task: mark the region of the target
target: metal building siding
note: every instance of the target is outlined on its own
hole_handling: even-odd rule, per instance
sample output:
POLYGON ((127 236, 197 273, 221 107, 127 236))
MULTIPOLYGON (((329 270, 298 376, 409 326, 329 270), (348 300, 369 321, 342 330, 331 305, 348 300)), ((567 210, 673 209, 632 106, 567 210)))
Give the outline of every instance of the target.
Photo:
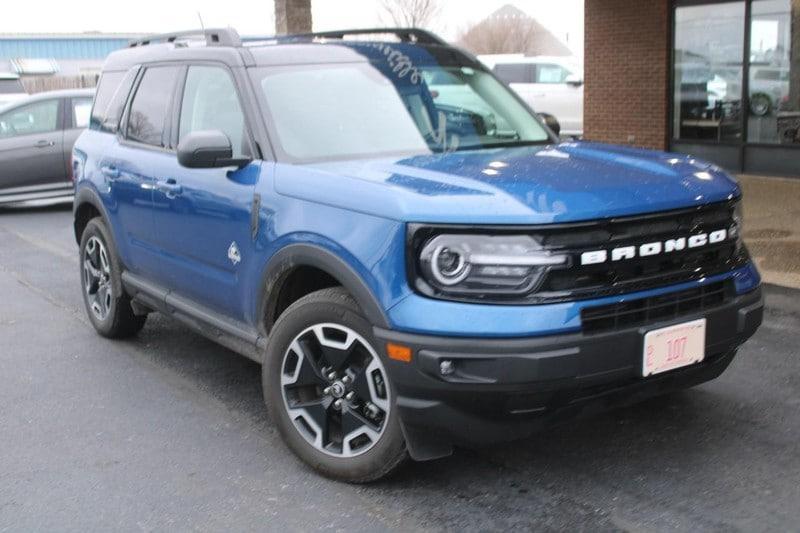
POLYGON ((90 39, 50 38, 32 39, 0 38, 0 58, 49 59, 67 59, 71 60, 90 59, 102 59, 112 52, 127 46, 128 39, 120 38, 94 38, 90 39))

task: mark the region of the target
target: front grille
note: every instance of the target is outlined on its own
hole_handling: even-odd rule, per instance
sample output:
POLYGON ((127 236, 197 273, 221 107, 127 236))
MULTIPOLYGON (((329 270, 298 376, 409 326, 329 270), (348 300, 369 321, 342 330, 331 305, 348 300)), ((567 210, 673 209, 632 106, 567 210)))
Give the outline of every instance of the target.
POLYGON ((733 204, 728 202, 700 208, 599 222, 584 229, 565 230, 546 235, 545 248, 568 251, 574 259, 570 268, 549 270, 536 292, 541 301, 569 300, 602 297, 654 288, 698 279, 729 271, 745 263, 747 259, 746 251, 733 239, 693 249, 619 261, 609 261, 594 265, 579 265, 577 260, 582 252, 648 243, 722 229, 730 229, 733 223, 733 204))
POLYGON ((728 272, 748 263, 747 250, 733 234, 739 230, 734 221, 736 199, 698 207, 657 213, 575 223, 523 227, 519 226, 462 227, 456 226, 412 226, 410 234, 411 258, 418 258, 420 249, 429 238, 440 233, 484 233, 494 235, 527 233, 534 237, 545 250, 570 258, 564 266, 551 267, 543 273, 526 295, 462 295, 456 296, 440 294, 421 278, 417 261, 409 263, 412 285, 428 296, 472 302, 523 305, 576 301, 624 294, 693 281, 728 272), (580 258, 584 252, 605 251, 610 255, 615 248, 632 247, 638 251, 642 245, 706 234, 724 229, 729 232, 725 240, 697 247, 671 251, 643 257, 637 252, 634 258, 615 261, 611 259, 598 264, 582 265, 580 258))
POLYGON ((718 282, 686 290, 602 306, 584 308, 581 312, 582 329, 584 333, 595 333, 615 330, 647 324, 658 321, 670 320, 717 307, 727 302, 734 294, 729 282, 718 282))

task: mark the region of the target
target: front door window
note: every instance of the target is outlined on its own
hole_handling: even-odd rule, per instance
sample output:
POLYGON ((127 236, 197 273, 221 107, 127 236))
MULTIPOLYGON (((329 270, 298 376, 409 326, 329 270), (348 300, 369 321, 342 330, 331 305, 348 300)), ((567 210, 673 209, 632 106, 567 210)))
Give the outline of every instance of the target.
POLYGON ((58 128, 58 115, 59 105, 58 100, 53 99, 34 103, 10 111, 0 116, 0 138, 40 134, 55 132, 58 128))

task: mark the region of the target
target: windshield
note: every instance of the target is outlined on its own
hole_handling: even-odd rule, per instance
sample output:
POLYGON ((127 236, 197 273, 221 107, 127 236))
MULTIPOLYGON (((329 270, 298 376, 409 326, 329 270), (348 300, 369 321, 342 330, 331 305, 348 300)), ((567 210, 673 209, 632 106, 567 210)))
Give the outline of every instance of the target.
POLYGON ((271 126, 280 151, 284 157, 294 161, 315 161, 399 154, 436 153, 522 144, 534 144, 551 142, 548 133, 523 105, 495 78, 481 69, 465 66, 415 66, 398 68, 374 62, 261 68, 251 71, 264 99, 267 123, 271 126))

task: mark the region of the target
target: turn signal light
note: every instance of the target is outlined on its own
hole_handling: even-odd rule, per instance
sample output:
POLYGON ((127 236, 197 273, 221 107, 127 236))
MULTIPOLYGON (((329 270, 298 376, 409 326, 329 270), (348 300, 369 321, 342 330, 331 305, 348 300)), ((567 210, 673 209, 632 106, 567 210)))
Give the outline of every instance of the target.
POLYGON ((412 356, 412 351, 409 347, 393 343, 387 343, 386 348, 389 358, 395 360, 407 363, 411 362, 412 356))

